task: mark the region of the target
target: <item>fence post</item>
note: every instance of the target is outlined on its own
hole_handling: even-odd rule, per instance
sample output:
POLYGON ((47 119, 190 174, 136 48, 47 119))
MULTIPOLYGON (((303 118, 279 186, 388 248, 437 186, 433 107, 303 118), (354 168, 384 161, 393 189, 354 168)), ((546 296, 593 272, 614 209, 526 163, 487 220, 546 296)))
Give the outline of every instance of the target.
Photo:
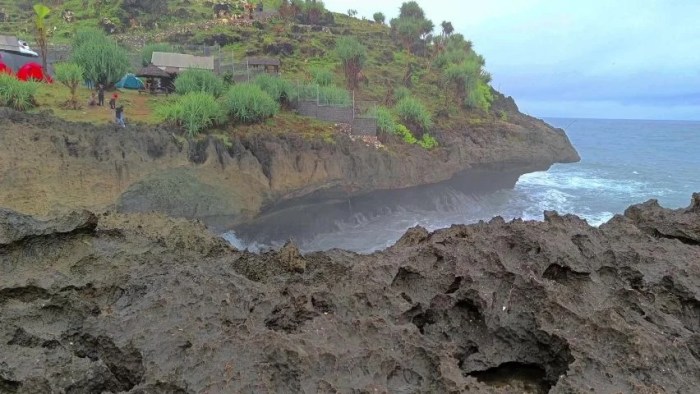
POLYGON ((355 118, 355 109, 356 111, 355 104, 355 92, 356 91, 352 90, 352 120, 356 119, 355 118))
POLYGON ((316 84, 317 96, 317 107, 320 106, 320 97, 319 86, 320 85, 316 84))

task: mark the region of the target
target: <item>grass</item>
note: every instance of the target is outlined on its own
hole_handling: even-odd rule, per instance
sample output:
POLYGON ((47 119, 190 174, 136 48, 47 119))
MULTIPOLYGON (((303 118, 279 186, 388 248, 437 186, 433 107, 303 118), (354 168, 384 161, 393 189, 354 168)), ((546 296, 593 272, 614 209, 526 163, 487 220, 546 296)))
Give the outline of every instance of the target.
MULTIPOLYGON (((87 105, 88 100, 92 91, 84 87, 79 87, 77 92, 78 102, 82 107, 78 110, 67 109, 65 104, 70 98, 70 90, 61 84, 55 83, 53 84, 39 84, 36 97, 38 104, 36 111, 51 109, 56 117, 70 121, 79 121, 99 124, 114 123, 114 113, 107 104, 111 92, 106 93, 105 107, 91 107, 87 105)), ((166 101, 165 97, 161 96, 139 95, 137 91, 125 90, 117 93, 119 95, 118 102, 125 107, 125 116, 128 123, 160 124, 159 120, 153 113, 155 106, 166 101)))
MULTIPOLYGON (((198 1, 168 0, 170 15, 159 15, 158 28, 146 28, 145 24, 150 16, 138 17, 142 25, 116 37, 128 41, 134 37, 143 38, 148 42, 171 41, 175 44, 211 44, 214 39, 225 38, 228 44, 221 49, 224 63, 234 60, 240 63, 245 56, 276 56, 266 53, 266 45, 292 44, 294 50, 291 55, 281 55, 283 75, 285 79, 294 83, 310 83, 313 79, 313 69, 322 69, 330 71, 323 80, 332 79, 332 85, 345 87, 345 80, 340 62, 332 52, 337 38, 349 35, 355 36, 367 49, 368 56, 363 71, 370 83, 362 86, 355 93, 355 100, 383 102, 389 90, 414 97, 424 104, 434 123, 435 129, 454 130, 490 122, 504 116, 458 108, 452 92, 444 88, 442 77, 436 67, 430 67, 431 59, 409 54, 393 41, 388 26, 369 21, 352 18, 343 13, 335 13, 336 25, 327 30, 318 31, 279 20, 266 23, 261 26, 216 24, 212 22, 211 8, 198 1), (414 70, 408 86, 403 89, 403 81, 410 67, 414 70), (173 15, 183 8, 189 16, 178 18, 173 15)), ((107 17, 117 23, 120 2, 111 2, 103 7, 102 15, 96 15, 93 0, 88 8, 82 6, 83 0, 64 0, 52 13, 47 23, 56 28, 50 40, 55 44, 67 43, 77 28, 88 26, 96 27, 100 17, 107 17), (66 9, 73 10, 77 19, 71 25, 62 20, 61 12, 66 9)), ((113 122, 113 112, 103 108, 88 108, 85 104, 89 95, 87 89, 79 88, 79 99, 84 108, 76 112, 61 108, 69 96, 66 89, 56 85, 40 87, 38 95, 39 109, 50 107, 57 116, 67 119, 101 122, 113 122)), ((165 101, 165 97, 139 96, 134 92, 122 92, 127 120, 153 124, 159 123, 153 112, 154 107, 165 101)), ((4 25, 7 33, 14 33, 25 39, 33 37, 31 26, 31 8, 19 12, 22 2, 13 2, 6 7, 13 21, 4 25)), ((249 130, 259 127, 270 132, 269 122, 288 129, 295 124, 306 129, 309 119, 295 120, 295 115, 283 112, 261 125, 237 126, 249 130)), ((132 48, 133 55, 140 59, 140 49, 132 48)), ((278 0, 264 0, 266 8, 278 0)))

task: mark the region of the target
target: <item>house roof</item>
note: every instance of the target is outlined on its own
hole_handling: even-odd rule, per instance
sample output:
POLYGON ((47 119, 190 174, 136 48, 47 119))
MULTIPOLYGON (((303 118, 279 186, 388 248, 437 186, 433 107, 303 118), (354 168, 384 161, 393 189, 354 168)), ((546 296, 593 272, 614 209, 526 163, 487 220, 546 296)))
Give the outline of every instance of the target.
POLYGON ((274 58, 254 57, 249 57, 245 59, 248 65, 252 65, 273 66, 280 66, 281 62, 278 58, 274 58))
POLYGON ((136 76, 144 77, 159 78, 168 78, 171 76, 167 72, 156 66, 151 64, 139 70, 136 76))
POLYGON ((177 53, 157 52, 153 52, 151 63, 159 68, 169 72, 178 72, 189 68, 199 69, 214 70, 214 57, 203 57, 177 53))
POLYGON ((0 35, 0 50, 5 50, 18 51, 19 49, 18 39, 14 36, 8 36, 0 35))

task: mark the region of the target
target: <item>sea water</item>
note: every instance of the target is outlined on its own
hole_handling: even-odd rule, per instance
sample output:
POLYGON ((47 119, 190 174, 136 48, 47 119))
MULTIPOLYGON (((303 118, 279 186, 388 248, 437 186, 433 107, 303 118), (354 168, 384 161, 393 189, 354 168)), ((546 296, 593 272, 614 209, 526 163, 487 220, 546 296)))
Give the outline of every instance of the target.
MULTIPOLYGON (((455 191, 447 191, 435 196, 430 209, 412 209, 399 206, 388 208, 384 214, 367 217, 361 213, 334 223, 334 230, 295 240, 304 252, 337 248, 367 253, 390 246, 409 228, 418 225, 433 230, 456 224, 468 224, 498 216, 508 219, 542 220, 544 210, 576 214, 595 226, 602 224, 631 205, 657 198, 663 207, 676 208, 688 206, 692 192, 700 192, 700 122, 682 121, 616 120, 571 119, 552 118, 544 120, 553 125, 564 129, 581 156, 580 163, 554 165, 547 171, 531 173, 521 176, 513 189, 500 191, 486 195, 468 195, 455 191)), ((275 246, 284 240, 265 245, 242 241, 233 231, 223 235, 236 246, 253 250, 275 246)))

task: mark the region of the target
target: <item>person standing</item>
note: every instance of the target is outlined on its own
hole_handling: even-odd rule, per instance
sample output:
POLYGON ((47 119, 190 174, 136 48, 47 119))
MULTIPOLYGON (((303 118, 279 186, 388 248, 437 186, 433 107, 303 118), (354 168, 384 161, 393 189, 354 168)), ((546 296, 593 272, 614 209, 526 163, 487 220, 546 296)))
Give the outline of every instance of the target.
POLYGON ((116 93, 112 96, 112 97, 109 102, 110 109, 116 109, 116 104, 118 96, 116 93))
POLYGON ((104 86, 103 84, 99 84, 98 87, 98 105, 100 106, 104 106, 104 86))
POLYGON ((116 123, 123 128, 125 128, 124 113, 124 109, 123 105, 119 105, 121 106, 116 107, 115 111, 116 123))

